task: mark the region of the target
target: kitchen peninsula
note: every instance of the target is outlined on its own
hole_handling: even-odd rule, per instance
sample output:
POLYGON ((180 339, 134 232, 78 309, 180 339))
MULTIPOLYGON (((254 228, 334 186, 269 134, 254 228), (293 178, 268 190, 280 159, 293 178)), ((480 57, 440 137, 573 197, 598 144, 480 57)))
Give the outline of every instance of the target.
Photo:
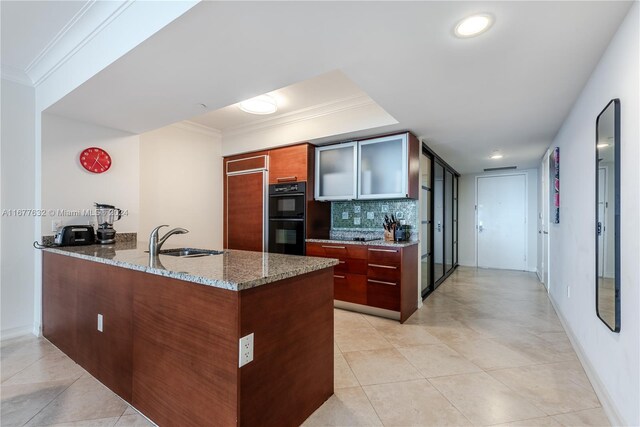
POLYGON ((159 425, 299 425, 333 394, 333 267, 338 261, 333 259, 231 250, 215 255, 186 257, 161 255, 150 259, 143 245, 128 245, 46 248, 43 254, 43 335, 104 384, 159 425), (250 335, 253 339, 253 353, 242 359, 247 348, 240 339, 250 335))

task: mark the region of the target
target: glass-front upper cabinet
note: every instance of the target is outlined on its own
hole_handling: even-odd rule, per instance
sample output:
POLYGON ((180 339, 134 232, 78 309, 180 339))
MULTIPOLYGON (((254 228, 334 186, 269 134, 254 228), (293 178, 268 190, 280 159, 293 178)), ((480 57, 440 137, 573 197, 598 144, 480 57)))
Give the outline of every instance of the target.
POLYGON ((316 148, 315 165, 315 198, 318 200, 350 200, 356 198, 357 190, 356 185, 357 179, 357 142, 352 142, 335 145, 325 146, 316 148))
POLYGON ((359 162, 358 199, 408 198, 408 134, 403 134, 360 141, 358 152, 359 162))

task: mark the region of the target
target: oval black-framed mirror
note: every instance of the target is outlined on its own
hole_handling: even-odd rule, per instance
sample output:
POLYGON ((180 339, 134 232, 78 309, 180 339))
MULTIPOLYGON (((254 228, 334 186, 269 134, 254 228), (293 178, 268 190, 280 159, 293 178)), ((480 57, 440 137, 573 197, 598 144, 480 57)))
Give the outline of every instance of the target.
POLYGON ((596 222, 595 226, 596 248, 596 313, 606 326, 614 332, 620 332, 620 151, 620 99, 612 99, 598 116, 596 122, 596 163, 595 167, 596 177, 596 222))

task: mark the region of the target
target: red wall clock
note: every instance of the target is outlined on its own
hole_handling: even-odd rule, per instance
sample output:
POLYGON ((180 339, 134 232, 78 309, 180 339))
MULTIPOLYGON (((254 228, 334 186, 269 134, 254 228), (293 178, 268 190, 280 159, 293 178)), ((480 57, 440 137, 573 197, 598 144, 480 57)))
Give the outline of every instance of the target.
POLYGON ((80 163, 87 171, 99 174, 107 171, 111 166, 112 161, 110 155, 103 149, 96 147, 89 147, 91 148, 84 149, 80 155, 80 163))

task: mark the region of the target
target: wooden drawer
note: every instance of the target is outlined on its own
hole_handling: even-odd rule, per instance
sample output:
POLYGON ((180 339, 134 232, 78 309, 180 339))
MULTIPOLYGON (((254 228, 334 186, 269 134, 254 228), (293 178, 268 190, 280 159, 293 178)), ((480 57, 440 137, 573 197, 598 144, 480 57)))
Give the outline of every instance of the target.
POLYGON ((340 260, 339 258, 339 264, 334 267, 334 271, 338 272, 339 271, 343 273, 359 274, 363 275, 367 274, 367 264, 366 260, 362 259, 350 259, 340 260))
POLYGON ((334 258, 345 260, 350 258, 353 259, 358 259, 367 260, 367 249, 365 246, 357 245, 351 245, 339 243, 307 243, 307 255, 334 258))
POLYGON ((368 263, 367 268, 367 277, 370 279, 395 283, 400 286, 401 280, 401 271, 400 267, 396 266, 390 266, 379 264, 368 263))
POLYGON ((401 304, 400 303, 400 284, 393 285, 393 282, 379 281, 375 279, 367 278, 367 305, 380 308, 396 311, 400 311, 401 304))
POLYGON ((373 264, 389 266, 395 266, 399 268, 401 264, 401 248, 385 247, 368 247, 368 263, 373 264))
POLYGON ((341 274, 336 272, 334 275, 334 299, 365 305, 367 304, 367 279, 365 275, 351 274, 341 274))

